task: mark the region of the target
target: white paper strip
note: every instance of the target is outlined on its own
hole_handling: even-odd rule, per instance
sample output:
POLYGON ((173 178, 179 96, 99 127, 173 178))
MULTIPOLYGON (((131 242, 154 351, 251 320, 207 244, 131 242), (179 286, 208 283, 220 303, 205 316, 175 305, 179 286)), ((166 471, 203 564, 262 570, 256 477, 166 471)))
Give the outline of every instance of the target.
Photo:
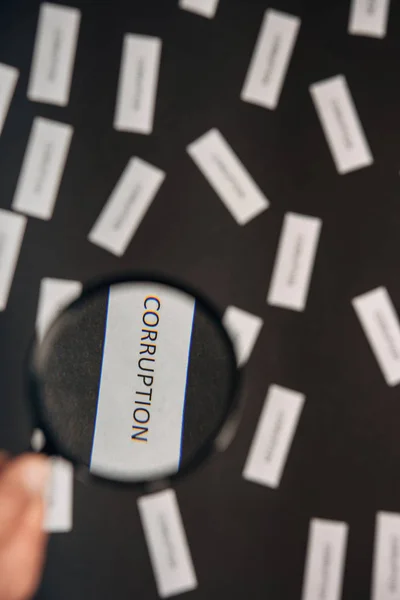
POLYGON ((303 394, 273 384, 268 391, 243 472, 243 478, 275 489, 279 486, 283 471, 305 399, 303 394))
POLYGON ((51 475, 46 496, 46 502, 44 524, 45 531, 52 533, 68 532, 72 530, 73 518, 73 468, 71 464, 62 458, 52 457, 51 475))
POLYGON ((212 129, 188 146, 187 151, 193 160, 236 220, 241 225, 247 224, 252 219, 268 208, 269 203, 265 196, 253 180, 250 175, 221 134, 217 129, 212 129))
MULTIPOLYGON (((68 532, 72 530, 73 522, 73 483, 74 479, 73 470, 73 466, 67 461, 59 457, 51 457, 51 470, 46 492, 45 497, 45 511, 43 525, 43 529, 49 533, 55 533, 68 532)), ((45 446, 46 440, 42 429, 34 429, 31 439, 31 447, 34 452, 41 452, 45 446)))
POLYGON ((69 125, 38 117, 34 120, 12 204, 14 210, 48 221, 52 216, 67 157, 73 132, 73 128, 69 125))
POLYGON ((305 309, 312 272, 322 223, 320 219, 288 212, 285 216, 267 300, 269 304, 300 311, 305 309))
POLYGON ((317 519, 312 519, 310 525, 302 600, 340 600, 341 596, 348 532, 348 526, 345 522, 317 519))
POLYGON ((160 187, 165 177, 165 172, 136 157, 129 161, 117 184, 90 232, 88 238, 91 242, 119 256, 124 254, 160 187))
POLYGON ((103 475, 117 475, 122 479, 152 479, 177 473, 180 464, 182 432, 194 308, 194 299, 171 288, 156 284, 138 283, 133 286, 119 286, 110 290, 109 297, 101 376, 90 470, 103 475))
POLYGON ((339 75, 317 83, 310 86, 310 92, 338 172, 344 174, 373 164, 373 158, 344 75, 339 75))
POLYGON ((283 85, 300 26, 301 20, 297 17, 268 8, 265 14, 257 42, 254 50, 241 95, 242 100, 274 110, 278 104, 283 85))
POLYGON ((36 428, 33 432, 31 438, 31 449, 35 452, 41 452, 45 446, 46 442, 46 440, 43 431, 40 429, 36 428))
POLYGON ((19 75, 19 72, 17 68, 0 63, 0 135, 1 135, 8 112, 15 89, 19 75))
POLYGON ((207 18, 214 18, 218 5, 219 0, 179 0, 179 6, 180 8, 207 18))
POLYGON ((349 19, 348 32, 353 35, 358 35, 378 38, 382 38, 386 36, 388 18, 389 12, 390 0, 352 0, 349 19))
POLYGON ((263 321, 260 317, 233 306, 229 306, 226 311, 223 318, 223 324, 230 334, 235 348, 238 363, 238 367, 244 365, 249 359, 263 325, 263 321))
POLYGON ((36 321, 36 330, 39 338, 42 339, 48 327, 56 317, 63 309, 80 295, 82 288, 82 283, 75 281, 50 278, 45 278, 41 281, 36 321))
POLYGON ((68 105, 81 15, 79 9, 48 3, 41 3, 39 18, 34 49, 27 95, 30 100, 64 106, 68 105))
POLYGON ((192 590, 197 587, 197 581, 187 540, 175 493, 172 489, 141 497, 138 501, 138 506, 156 582, 158 593, 161 598, 165 598, 192 590))
POLYGON ((6 210, 0 209, 0 311, 5 310, 20 251, 27 223, 27 219, 21 215, 17 215, 6 210))
POLYGON ((376 523, 374 555, 372 586, 372 600, 400 600, 400 514, 387 512, 381 512, 377 514, 376 523))
POLYGON ((158 77, 162 43, 159 38, 141 35, 127 34, 124 38, 114 122, 114 128, 120 131, 124 131, 148 134, 152 132, 157 91, 158 77))
POLYGON ((390 387, 400 383, 400 323, 394 307, 386 288, 380 287, 357 297, 353 299, 352 304, 355 310, 387 383, 390 387))

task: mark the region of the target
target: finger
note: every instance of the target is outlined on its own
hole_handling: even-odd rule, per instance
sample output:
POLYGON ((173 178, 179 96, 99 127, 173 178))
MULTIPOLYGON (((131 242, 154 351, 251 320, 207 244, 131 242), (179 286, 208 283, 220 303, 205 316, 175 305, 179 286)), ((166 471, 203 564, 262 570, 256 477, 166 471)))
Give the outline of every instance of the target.
POLYGON ((0 570, 1 574, 0 585, 0 600, 26 600, 32 598, 38 586, 43 566, 47 536, 42 529, 44 510, 44 502, 38 495, 28 505, 20 520, 19 524, 11 539, 0 550, 0 570))
POLYGON ((42 499, 44 495, 50 467, 47 459, 42 456, 36 455, 24 455, 8 462, 0 475, 0 548, 4 545, 17 527, 20 519, 28 506, 33 499, 38 497, 42 499))
POLYGON ((10 458, 10 456, 8 452, 4 450, 0 450, 0 474, 9 460, 10 458))

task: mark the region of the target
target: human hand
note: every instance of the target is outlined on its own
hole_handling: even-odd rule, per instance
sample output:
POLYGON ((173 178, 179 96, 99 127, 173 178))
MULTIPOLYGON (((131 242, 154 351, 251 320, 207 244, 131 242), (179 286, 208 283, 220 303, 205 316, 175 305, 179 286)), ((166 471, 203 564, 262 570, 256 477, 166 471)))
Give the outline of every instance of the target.
POLYGON ((26 454, 14 459, 9 459, 6 453, 0 451, 0 600, 27 600, 32 597, 39 583, 43 566, 47 537, 42 528, 44 513, 44 499, 47 482, 50 472, 49 460, 42 456, 26 454))

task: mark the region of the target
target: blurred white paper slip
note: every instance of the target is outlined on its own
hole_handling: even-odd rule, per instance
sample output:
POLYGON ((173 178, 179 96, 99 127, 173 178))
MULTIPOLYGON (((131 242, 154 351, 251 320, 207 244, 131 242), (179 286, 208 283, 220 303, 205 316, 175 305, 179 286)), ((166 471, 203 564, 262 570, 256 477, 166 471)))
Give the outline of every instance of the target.
POLYGON ((238 364, 240 366, 244 365, 249 359, 260 332, 263 325, 263 321, 260 317, 233 306, 229 306, 226 310, 223 319, 223 324, 230 334, 235 348, 238 364))
POLYGON ((25 231, 27 221, 26 217, 8 211, 0 208, 0 311, 5 310, 21 247, 25 231))
POLYGON ((111 195, 100 214, 88 236, 89 241, 119 256, 123 255, 127 248, 165 178, 164 172, 139 158, 135 157, 130 159, 111 195))
POLYGON ((200 170, 214 189, 232 215, 241 226, 245 224, 269 207, 269 203, 267 199, 221 134, 217 129, 212 129, 187 147, 187 151, 200 170))
POLYGON ((46 444, 46 440, 44 434, 42 430, 38 428, 36 428, 33 432, 31 438, 31 449, 35 452, 41 452, 45 446, 46 444))
POLYGON ((378 512, 376 519, 373 570, 372 583, 372 595, 371 600, 400 600, 400 514, 388 512, 378 512))
POLYGON ((52 216, 68 153, 73 132, 73 128, 69 125, 40 117, 36 117, 34 120, 24 157, 22 166, 12 204, 12 209, 45 220, 49 220, 52 216))
POLYGON ((265 13, 262 25, 254 50, 241 95, 241 99, 247 102, 262 106, 269 109, 275 109, 278 104, 282 88, 297 37, 301 22, 300 18, 268 8, 265 13))
POLYGON ((48 486, 45 511, 44 523, 43 528, 50 533, 55 533, 68 532, 72 530, 73 518, 73 467, 71 463, 59 457, 52 457, 51 474, 48 486))
POLYGON ((175 492, 169 489, 153 494, 144 496, 138 499, 138 507, 156 582, 158 593, 161 598, 165 598, 195 589, 198 585, 183 524, 175 492))
POLYGON ((340 600, 341 596, 348 532, 348 526, 345 522, 317 519, 312 519, 310 523, 307 553, 303 586, 302 600, 340 600))
POLYGON ((279 484, 305 399, 304 395, 298 392, 281 387, 273 384, 269 389, 259 420, 243 472, 243 478, 273 488, 277 488, 279 484))
POLYGON ((0 63, 0 135, 1 135, 7 115, 9 109, 16 85, 19 75, 19 70, 11 66, 0 63))
MULTIPOLYGON (((72 530, 73 515, 73 467, 71 463, 59 457, 51 457, 51 469, 49 481, 47 487, 45 501, 45 512, 44 516, 43 529, 49 533, 54 533, 67 532, 72 530)), ((46 440, 42 430, 36 428, 32 434, 31 443, 31 449, 36 452, 41 452, 45 446, 46 440)))
POLYGON ((41 3, 40 10, 27 95, 30 100, 63 106, 68 105, 81 15, 79 9, 48 3, 41 3))
POLYGON ((287 213, 285 216, 280 238, 272 277, 267 300, 268 304, 300 311, 305 309, 309 288, 322 222, 319 218, 291 213, 287 213))
POLYGON ((59 312, 79 296, 82 289, 82 284, 78 281, 48 278, 43 278, 41 281, 36 321, 36 330, 39 338, 43 337, 48 327, 59 312))
POLYGON ((356 312, 366 336, 373 351, 387 383, 390 386, 394 386, 400 383, 400 323, 394 307, 386 288, 380 287, 357 297, 352 300, 352 305, 356 312))
POLYGON ((187 11, 192 12, 201 16, 209 18, 213 18, 215 15, 218 6, 219 0, 179 0, 179 7, 187 11))
POLYGON ((349 19, 348 32, 351 34, 371 37, 382 38, 386 36, 388 18, 389 12, 390 0, 352 0, 349 19))
POLYGON ((311 85, 309 89, 328 144, 330 149, 338 172, 343 174, 371 165, 374 161, 345 78, 342 74, 311 85))
POLYGON ((162 42, 159 38, 144 35, 126 34, 124 39, 118 86, 114 124, 114 128, 120 131, 148 134, 152 132, 157 91, 162 42))

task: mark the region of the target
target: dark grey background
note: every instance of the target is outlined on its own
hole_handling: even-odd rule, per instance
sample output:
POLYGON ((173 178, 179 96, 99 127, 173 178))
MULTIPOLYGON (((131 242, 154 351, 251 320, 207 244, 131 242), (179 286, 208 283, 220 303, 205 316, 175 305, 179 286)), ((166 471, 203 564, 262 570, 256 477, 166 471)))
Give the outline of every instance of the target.
MULTIPOLYGON (((0 5, 0 60, 20 68, 20 79, 0 143, 0 206, 10 208, 33 117, 39 115, 74 124, 75 131, 53 219, 47 222, 30 218, 7 309, 0 317, 1 445, 16 452, 26 447, 30 428, 22 375, 23 358, 34 326, 40 278, 48 276, 82 280, 131 268, 162 270, 194 285, 222 307, 232 303, 262 316, 265 324, 247 370, 245 414, 237 438, 229 450, 176 487, 199 583, 192 599, 245 598, 291 599, 300 597, 309 520, 314 516, 347 521, 350 525, 343 597, 351 600, 369 597, 375 515, 378 509, 400 511, 400 392, 386 386, 351 307, 351 298, 378 285, 386 285, 396 306, 400 310, 399 243, 400 211, 399 167, 400 113, 400 4, 392 0, 387 37, 383 41, 347 36, 349 2, 277 0, 272 6, 302 16, 302 26, 277 111, 270 111, 241 102, 239 96, 267 1, 221 0, 216 18, 210 21, 177 9, 177 0, 72 1, 83 13, 69 107, 61 108, 29 102, 26 95, 39 1, 3 0, 0 5), (123 259, 118 259, 88 242, 86 236, 129 158, 136 154, 166 171, 167 178, 123 259), (164 39, 154 133, 150 136, 114 132, 112 126, 122 41, 125 32, 154 34, 164 39), (307 398, 280 487, 274 491, 242 480, 241 472, 269 384, 276 383, 304 392, 307 398), (185 152, 186 145, 212 127, 218 127, 271 201, 271 208, 245 227, 239 227, 185 152), (302 314, 267 306, 265 302, 283 216, 289 210, 323 218, 323 227, 306 311, 302 314), (374 166, 342 177, 336 171, 308 92, 308 84, 344 72, 375 158, 374 166)), ((138 515, 135 493, 91 488, 76 483, 73 533, 52 536, 40 600, 157 598, 154 581, 138 515)))

